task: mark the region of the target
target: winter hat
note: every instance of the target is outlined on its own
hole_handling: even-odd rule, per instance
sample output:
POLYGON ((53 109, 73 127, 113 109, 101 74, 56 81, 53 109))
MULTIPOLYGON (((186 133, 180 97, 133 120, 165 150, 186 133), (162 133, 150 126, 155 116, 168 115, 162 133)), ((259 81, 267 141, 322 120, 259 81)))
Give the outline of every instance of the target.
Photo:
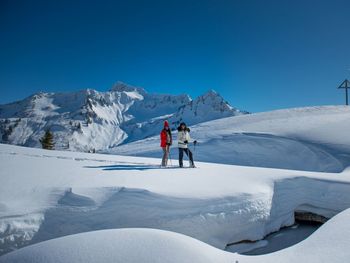
POLYGON ((168 127, 169 129, 169 125, 168 121, 164 121, 164 128, 168 127))

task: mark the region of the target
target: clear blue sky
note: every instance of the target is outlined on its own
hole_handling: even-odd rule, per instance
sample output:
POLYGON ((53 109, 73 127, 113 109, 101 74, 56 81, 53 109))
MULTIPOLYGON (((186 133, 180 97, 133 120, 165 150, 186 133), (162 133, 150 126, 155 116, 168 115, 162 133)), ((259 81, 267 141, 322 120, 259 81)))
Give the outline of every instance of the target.
POLYGON ((58 92, 92 88, 102 91, 107 90, 118 80, 142 87, 151 92, 174 93, 187 93, 194 97, 210 89, 216 90, 234 106, 254 112, 280 108, 310 105, 342 104, 344 100, 343 90, 336 90, 337 85, 350 76, 350 0, 314 0, 270 1, 254 0, 196 0, 125 1, 31 0, 0 0, 0 84, 1 90, 0 103, 5 103, 23 98, 38 91, 58 92))

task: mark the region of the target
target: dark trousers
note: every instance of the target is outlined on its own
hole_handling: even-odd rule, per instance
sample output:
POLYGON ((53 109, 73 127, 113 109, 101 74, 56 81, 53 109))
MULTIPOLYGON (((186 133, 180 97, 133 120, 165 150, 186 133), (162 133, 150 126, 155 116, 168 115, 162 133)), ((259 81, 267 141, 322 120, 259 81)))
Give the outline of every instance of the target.
POLYGON ((183 167, 183 158, 184 152, 185 152, 187 156, 188 156, 190 161, 190 165, 193 166, 194 164, 192 152, 187 148, 179 148, 179 163, 180 167, 183 167))

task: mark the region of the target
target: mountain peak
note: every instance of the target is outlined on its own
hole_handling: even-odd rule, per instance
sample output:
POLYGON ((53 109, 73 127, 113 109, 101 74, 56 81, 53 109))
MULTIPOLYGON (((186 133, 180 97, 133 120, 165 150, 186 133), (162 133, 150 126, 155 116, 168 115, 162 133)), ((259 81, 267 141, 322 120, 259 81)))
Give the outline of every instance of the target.
POLYGON ((133 86, 128 84, 121 81, 117 81, 110 90, 110 91, 121 92, 131 92, 136 91, 141 94, 144 95, 147 93, 143 88, 133 86))
POLYGON ((211 89, 208 90, 208 91, 203 94, 203 96, 208 95, 212 95, 216 96, 219 95, 220 96, 215 90, 211 89))
POLYGON ((207 92, 200 96, 195 99, 195 101, 202 102, 211 101, 211 103, 215 101, 218 102, 222 102, 229 105, 229 103, 225 101, 221 95, 214 90, 212 89, 211 89, 207 91, 207 92))
POLYGON ((28 97, 28 98, 32 100, 35 100, 48 96, 53 94, 51 93, 46 92, 40 91, 36 93, 35 93, 28 97))

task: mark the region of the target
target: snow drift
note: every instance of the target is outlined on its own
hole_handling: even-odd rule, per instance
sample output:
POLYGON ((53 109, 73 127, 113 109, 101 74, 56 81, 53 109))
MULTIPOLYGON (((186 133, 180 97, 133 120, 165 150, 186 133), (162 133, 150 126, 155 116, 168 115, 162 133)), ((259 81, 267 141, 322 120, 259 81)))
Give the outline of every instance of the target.
POLYGON ((13 252, 0 258, 0 262, 56 263, 65 262, 82 262, 86 263, 93 262, 170 262, 192 262, 216 262, 267 263, 278 262, 282 263, 293 262, 305 262, 316 263, 329 262, 340 263, 347 262, 350 255, 348 249, 350 245, 350 228, 348 223, 350 219, 350 210, 348 209, 329 221, 307 239, 294 246, 274 253, 262 256, 244 256, 222 251, 190 237, 171 232, 152 229, 132 229, 104 230, 68 236, 33 245, 13 252))
POLYGON ((282 227, 294 224, 294 210, 312 211, 329 218, 350 207, 350 179, 348 170, 341 173, 325 173, 248 167, 205 163, 198 163, 199 169, 180 169, 175 167, 167 169, 159 169, 159 159, 69 152, 51 151, 6 145, 0 145, 0 161, 2 165, 0 172, 0 253, 3 254, 21 247, 62 236, 96 230, 133 227, 154 228, 173 231, 190 236, 222 249, 228 244, 244 240, 260 240, 266 235, 282 227))
MULTIPOLYGON (((277 168, 327 172, 340 172, 350 165, 350 138, 348 134, 350 130, 350 107, 344 106, 324 106, 322 107, 312 107, 289 109, 232 117, 201 123, 191 127, 191 136, 199 142, 195 150, 195 159, 200 161, 229 164, 277 168)), ((152 157, 159 156, 159 136, 137 141, 108 150, 109 153, 137 156, 152 157)), ((176 143, 172 151, 172 157, 177 159, 176 143)), ((193 145, 190 147, 194 150, 193 145)))

